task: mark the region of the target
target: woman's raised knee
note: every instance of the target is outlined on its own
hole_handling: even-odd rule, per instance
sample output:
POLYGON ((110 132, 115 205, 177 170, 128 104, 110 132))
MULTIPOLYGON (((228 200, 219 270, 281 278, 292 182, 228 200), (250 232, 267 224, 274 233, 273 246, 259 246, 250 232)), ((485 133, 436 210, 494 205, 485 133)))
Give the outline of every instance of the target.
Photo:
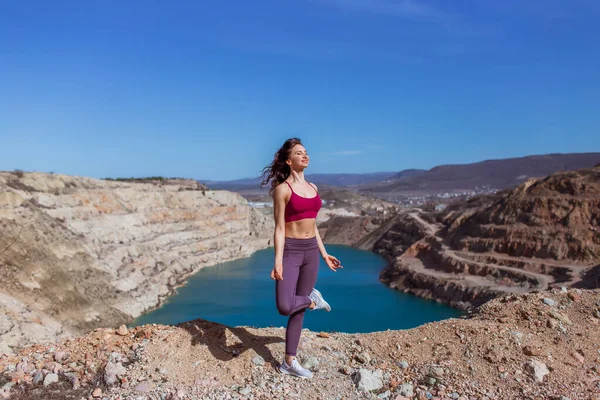
POLYGON ((278 311, 280 315, 284 316, 288 316, 292 314, 292 305, 289 303, 283 304, 279 304, 278 302, 277 307, 278 311))

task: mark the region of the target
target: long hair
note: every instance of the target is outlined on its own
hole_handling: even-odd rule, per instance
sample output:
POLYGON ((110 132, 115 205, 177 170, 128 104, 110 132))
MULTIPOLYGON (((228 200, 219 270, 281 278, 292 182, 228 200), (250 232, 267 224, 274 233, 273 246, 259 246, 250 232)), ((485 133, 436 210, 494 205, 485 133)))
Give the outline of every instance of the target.
POLYGON ((291 172, 289 166, 286 162, 289 157, 290 152, 293 147, 298 144, 302 144, 300 138, 291 138, 286 140, 279 150, 274 154, 274 158, 270 165, 263 168, 261 176, 262 180, 260 186, 261 188, 270 182, 271 186, 269 193, 272 196, 277 186, 285 181, 289 177, 291 172))

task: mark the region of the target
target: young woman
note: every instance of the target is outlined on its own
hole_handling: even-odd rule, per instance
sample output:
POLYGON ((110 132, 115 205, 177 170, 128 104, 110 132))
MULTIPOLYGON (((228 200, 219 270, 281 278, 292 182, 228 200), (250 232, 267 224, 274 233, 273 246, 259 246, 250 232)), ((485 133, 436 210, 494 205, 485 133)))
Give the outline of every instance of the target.
POLYGON ((289 317, 286 332, 286 355, 279 368, 280 372, 304 378, 312 378, 312 373, 300 365, 296 359, 296 353, 299 342, 306 309, 331 311, 330 306, 323 298, 320 292, 314 288, 317 279, 319 264, 319 253, 331 270, 335 271, 342 266, 337 258, 327 253, 316 226, 316 217, 322 203, 316 186, 307 182, 304 177, 304 170, 308 167, 309 157, 299 138, 292 138, 287 140, 275 154, 273 162, 263 170, 261 187, 271 182, 270 194, 273 198, 274 206, 275 230, 274 234, 275 260, 271 276, 276 282, 276 303, 279 313, 289 317))

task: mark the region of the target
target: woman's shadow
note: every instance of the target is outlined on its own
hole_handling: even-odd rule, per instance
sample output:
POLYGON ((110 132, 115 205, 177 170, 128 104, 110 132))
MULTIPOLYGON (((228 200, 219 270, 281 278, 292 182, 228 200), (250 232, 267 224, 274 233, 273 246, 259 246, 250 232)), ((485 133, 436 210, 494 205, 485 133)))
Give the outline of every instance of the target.
POLYGON ((177 326, 185 330, 190 334, 192 347, 199 344, 205 345, 216 359, 223 361, 229 361, 239 356, 251 348, 268 363, 275 367, 279 364, 275 359, 267 346, 268 344, 285 342, 284 338, 277 336, 260 336, 250 333, 246 328, 240 327, 231 327, 217 323, 200 319, 179 324, 177 326), (228 345, 228 330, 230 333, 230 342, 228 345))

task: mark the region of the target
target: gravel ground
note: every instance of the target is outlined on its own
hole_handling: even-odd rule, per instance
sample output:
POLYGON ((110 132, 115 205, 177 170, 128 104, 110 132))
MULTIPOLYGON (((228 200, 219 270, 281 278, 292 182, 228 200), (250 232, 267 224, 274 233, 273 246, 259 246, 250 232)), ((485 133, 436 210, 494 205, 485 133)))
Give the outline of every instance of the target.
POLYGON ((409 399, 600 399, 600 290, 562 289, 494 299, 478 308, 467 317, 427 324, 410 330, 356 334, 303 332, 299 352, 300 362, 314 372, 314 378, 304 380, 279 374, 276 368, 284 353, 284 328, 230 327, 202 320, 189 321, 176 326, 148 325, 129 330, 124 327, 98 329, 82 337, 67 340, 59 344, 39 344, 21 350, 18 356, 0 356, 0 398, 21 399, 171 399, 409 399))

